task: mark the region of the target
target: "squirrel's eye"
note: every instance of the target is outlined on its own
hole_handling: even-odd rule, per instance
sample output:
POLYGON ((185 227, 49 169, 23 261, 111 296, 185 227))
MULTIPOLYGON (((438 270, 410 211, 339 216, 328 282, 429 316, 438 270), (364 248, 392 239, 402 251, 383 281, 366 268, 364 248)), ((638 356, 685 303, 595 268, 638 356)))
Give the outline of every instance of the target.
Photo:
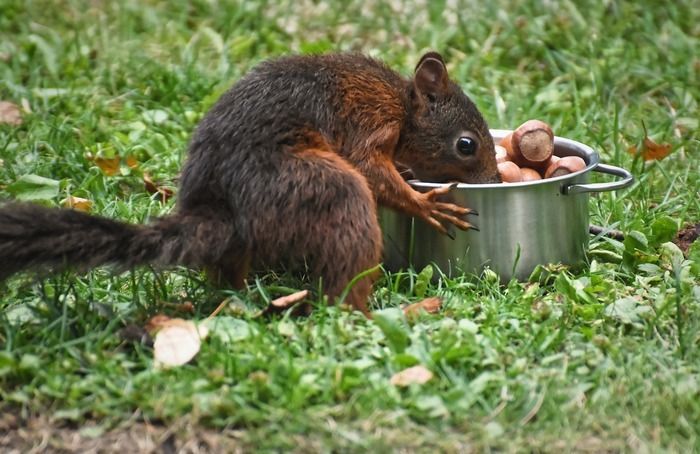
POLYGON ((460 137, 457 142, 457 149, 461 154, 466 155, 472 155, 476 153, 477 149, 477 141, 469 137, 460 137))

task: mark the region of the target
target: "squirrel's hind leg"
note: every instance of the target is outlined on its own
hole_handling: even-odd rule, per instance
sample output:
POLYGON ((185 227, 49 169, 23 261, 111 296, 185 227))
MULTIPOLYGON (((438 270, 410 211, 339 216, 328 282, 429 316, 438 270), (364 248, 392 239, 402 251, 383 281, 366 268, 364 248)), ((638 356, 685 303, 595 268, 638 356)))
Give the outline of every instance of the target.
MULTIPOLYGON (((261 235, 257 243, 262 243, 263 236, 268 244, 276 244, 276 252, 296 263, 306 263, 313 279, 320 279, 330 304, 334 304, 355 276, 380 264, 382 247, 382 238, 377 216, 375 199, 365 178, 352 165, 333 152, 314 148, 308 148, 288 155, 279 174, 284 181, 279 192, 269 191, 265 195, 285 202, 270 200, 269 206, 276 206, 282 208, 274 214, 285 222, 274 233, 261 217, 255 231, 261 235)), ((367 305, 376 273, 371 273, 357 281, 346 296, 345 302, 370 317, 367 305)))
MULTIPOLYGON (((381 261, 382 245, 382 236, 377 216, 375 199, 365 178, 343 159, 335 154, 306 152, 305 156, 315 156, 322 165, 328 165, 329 169, 325 170, 319 182, 332 202, 328 207, 328 211, 323 210, 319 214, 318 231, 308 239, 315 244, 308 250, 315 251, 311 268, 314 275, 321 278, 324 290, 331 305, 340 297, 348 285, 356 276, 378 265, 381 261)), ((358 280, 349 290, 344 302, 371 318, 367 305, 377 273, 374 272, 358 280)))
POLYGON ((218 286, 229 286, 237 290, 245 289, 245 281, 251 269, 252 256, 250 251, 243 252, 235 251, 217 263, 206 267, 208 278, 218 286))

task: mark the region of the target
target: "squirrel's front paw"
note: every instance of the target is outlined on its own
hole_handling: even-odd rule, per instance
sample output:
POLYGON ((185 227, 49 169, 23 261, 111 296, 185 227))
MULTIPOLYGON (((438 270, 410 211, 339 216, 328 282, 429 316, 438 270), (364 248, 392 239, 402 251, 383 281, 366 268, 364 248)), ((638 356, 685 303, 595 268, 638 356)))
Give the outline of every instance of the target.
POLYGON ((420 204, 421 207, 419 216, 429 224, 439 231, 451 237, 453 237, 443 223, 446 222, 455 226, 462 230, 480 230, 460 217, 470 215, 478 215, 477 211, 451 203, 441 202, 435 200, 440 196, 445 195, 458 185, 456 183, 450 185, 437 188, 425 193, 420 194, 421 201, 420 204))

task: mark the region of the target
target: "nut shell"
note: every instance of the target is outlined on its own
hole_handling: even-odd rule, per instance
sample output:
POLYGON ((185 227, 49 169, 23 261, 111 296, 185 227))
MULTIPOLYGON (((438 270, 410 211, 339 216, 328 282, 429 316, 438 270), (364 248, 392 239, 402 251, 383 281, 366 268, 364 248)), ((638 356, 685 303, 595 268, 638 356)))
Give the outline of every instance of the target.
POLYGON ((541 180, 543 178, 537 170, 525 167, 524 167, 520 169, 521 173, 522 181, 524 182, 541 180))
POLYGON ((553 153, 554 147, 553 140, 554 136, 550 126, 539 120, 528 120, 517 128, 512 134, 510 140, 511 150, 509 154, 512 160, 521 166, 525 166, 542 170, 547 167, 549 160, 553 153))
POLYGON ((495 145, 495 148, 496 162, 499 163, 509 160, 506 148, 500 145, 495 145))
POLYGON ((505 183, 510 183, 521 182, 522 178, 521 169, 514 163, 510 161, 505 161, 497 164, 498 170, 502 180, 505 183))
POLYGON ((566 156, 553 161, 545 171, 545 178, 552 178, 573 173, 582 170, 586 167, 585 161, 581 158, 577 156, 566 156))

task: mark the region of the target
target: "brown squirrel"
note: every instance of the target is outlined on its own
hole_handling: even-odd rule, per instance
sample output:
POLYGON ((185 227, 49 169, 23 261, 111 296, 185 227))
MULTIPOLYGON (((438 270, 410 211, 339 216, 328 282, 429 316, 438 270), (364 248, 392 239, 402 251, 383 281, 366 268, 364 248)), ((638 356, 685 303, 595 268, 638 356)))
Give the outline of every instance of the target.
MULTIPOLYGON (((444 222, 466 230, 473 226, 462 218, 472 210, 437 200, 452 188, 447 185, 422 194, 412 189, 397 172, 396 162, 408 167, 418 179, 437 182, 458 181, 476 183, 499 182, 493 143, 485 120, 470 99, 448 77, 444 59, 432 51, 421 57, 412 80, 406 79, 374 59, 354 53, 285 57, 261 63, 231 87, 200 122, 190 143, 189 156, 183 168, 176 212, 147 225, 132 225, 71 210, 45 208, 29 204, 8 204, 0 209, 0 280, 23 269, 74 266, 84 269, 108 263, 125 269, 146 263, 204 268, 236 289, 242 287, 250 268, 307 265, 312 277, 321 280, 324 292, 332 303, 356 275, 381 263, 382 239, 376 211, 376 202, 420 218, 445 234, 444 222)), ((365 314, 375 275, 367 274, 350 289, 345 301, 365 314)))

